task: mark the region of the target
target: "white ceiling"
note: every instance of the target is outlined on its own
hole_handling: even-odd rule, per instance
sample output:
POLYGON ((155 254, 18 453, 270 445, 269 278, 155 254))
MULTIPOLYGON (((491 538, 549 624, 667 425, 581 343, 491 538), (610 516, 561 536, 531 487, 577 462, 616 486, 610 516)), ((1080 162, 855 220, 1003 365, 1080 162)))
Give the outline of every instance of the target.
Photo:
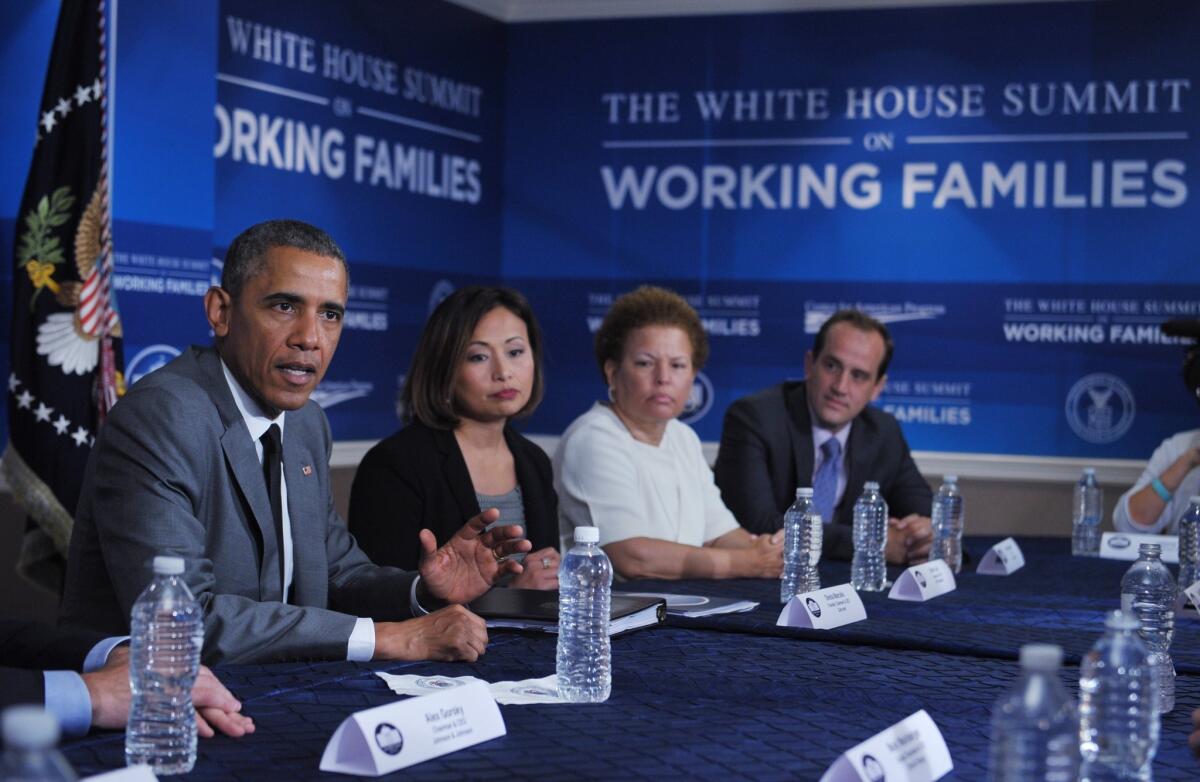
MULTIPOLYGON (((826 10, 998 4, 1012 4, 1024 2, 1050 2, 1055 0, 448 0, 456 4, 505 22, 523 22, 665 16, 684 16, 826 10)), ((1073 0, 1079 2, 1093 2, 1097 0, 1073 0)))

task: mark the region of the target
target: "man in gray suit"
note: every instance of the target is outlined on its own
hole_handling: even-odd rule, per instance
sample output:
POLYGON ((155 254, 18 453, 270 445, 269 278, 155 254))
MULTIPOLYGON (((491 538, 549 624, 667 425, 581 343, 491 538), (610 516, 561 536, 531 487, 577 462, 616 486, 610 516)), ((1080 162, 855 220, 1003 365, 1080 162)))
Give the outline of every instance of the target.
POLYGON ((897 565, 925 561, 932 541, 930 518, 932 492, 915 465, 897 421, 887 413, 869 405, 883 390, 894 344, 884 324, 856 310, 841 310, 826 320, 805 357, 805 381, 777 384, 733 403, 726 412, 714 475, 724 500, 742 526, 755 533, 772 533, 782 527, 782 515, 793 502, 796 487, 813 486, 814 500, 826 523, 822 551, 828 558, 849 559, 853 553, 852 524, 853 506, 867 480, 878 482, 891 514, 886 552, 888 561, 897 565))
POLYGON ((486 591, 498 576, 522 569, 509 555, 530 549, 516 526, 484 531, 496 511, 480 513, 439 550, 430 531, 420 533, 424 554, 417 574, 374 564, 361 552, 334 509, 328 466, 332 443, 327 419, 309 396, 321 380, 339 341, 347 297, 348 269, 342 251, 325 232, 297 221, 273 221, 250 227, 229 248, 220 285, 205 294, 205 312, 216 337, 215 349, 194 347, 136 384, 112 411, 97 440, 86 471, 70 547, 62 620, 109 633, 127 632, 132 605, 150 578, 147 564, 156 553, 184 557, 189 564, 186 579, 205 612, 204 662, 253 662, 299 658, 476 660, 488 642, 484 622, 461 605, 486 591), (436 602, 454 604, 427 615, 421 607, 436 602))

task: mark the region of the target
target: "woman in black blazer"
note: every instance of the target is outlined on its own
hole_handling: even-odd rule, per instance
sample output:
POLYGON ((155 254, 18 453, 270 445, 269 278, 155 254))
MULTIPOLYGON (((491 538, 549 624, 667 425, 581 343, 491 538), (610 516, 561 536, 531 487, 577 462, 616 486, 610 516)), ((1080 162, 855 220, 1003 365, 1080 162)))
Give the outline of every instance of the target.
POLYGON ((524 559, 524 571, 512 580, 513 587, 556 589, 559 563, 557 505, 550 462, 544 451, 514 430, 509 421, 530 414, 542 398, 541 335, 529 304, 520 293, 506 288, 474 286, 455 291, 434 310, 422 333, 401 395, 408 425, 372 448, 361 462, 353 482, 348 525, 361 548, 376 563, 416 570, 421 552, 419 531, 431 529, 440 547, 471 518, 490 506, 499 509, 498 524, 522 524, 534 548, 524 559))

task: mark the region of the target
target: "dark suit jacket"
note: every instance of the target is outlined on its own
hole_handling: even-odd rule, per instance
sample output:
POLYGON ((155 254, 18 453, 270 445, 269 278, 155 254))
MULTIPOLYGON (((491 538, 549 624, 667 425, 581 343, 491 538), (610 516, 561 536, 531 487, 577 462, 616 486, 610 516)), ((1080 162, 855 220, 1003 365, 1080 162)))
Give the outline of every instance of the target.
POLYGON ((105 634, 72 628, 60 628, 45 624, 18 620, 0 619, 0 667, 0 695, 0 708, 21 703, 43 704, 45 700, 43 670, 70 670, 81 671, 89 650, 105 638, 105 634))
MULTIPOLYGON (((435 533, 439 545, 446 543, 470 518, 481 512, 465 460, 452 431, 434 429, 416 421, 374 446, 362 460, 353 482, 349 511, 349 527, 364 552, 375 562, 415 570, 420 556, 419 530, 427 528, 435 533)), ((505 440, 512 454, 524 505, 526 533, 535 550, 558 544, 557 496, 554 490, 551 462, 541 448, 508 426, 504 430, 505 440)))
MULTIPOLYGON (((742 526, 755 533, 772 532, 782 527, 782 515, 793 502, 796 487, 812 485, 814 458, 812 432, 804 381, 778 384, 732 403, 726 413, 714 475, 725 502, 742 526)), ((824 535, 823 555, 844 560, 853 556, 852 522, 853 506, 867 480, 878 481, 892 517, 901 517, 914 513, 929 517, 933 493, 917 469, 895 417, 870 405, 852 421, 846 449, 847 485, 824 535)))
POLYGON ((97 438, 85 475, 71 540, 61 619, 113 635, 127 633, 133 603, 150 579, 148 564, 156 553, 180 556, 188 562, 185 579, 205 612, 204 662, 251 662, 318 657, 344 659, 356 618, 401 619, 412 617, 409 591, 416 574, 375 566, 357 546, 334 509, 328 465, 333 442, 322 410, 311 401, 299 410, 286 413, 283 436, 283 465, 292 535, 294 604, 281 603, 279 553, 266 485, 254 445, 213 349, 193 347, 169 364, 142 379, 115 406, 97 438))

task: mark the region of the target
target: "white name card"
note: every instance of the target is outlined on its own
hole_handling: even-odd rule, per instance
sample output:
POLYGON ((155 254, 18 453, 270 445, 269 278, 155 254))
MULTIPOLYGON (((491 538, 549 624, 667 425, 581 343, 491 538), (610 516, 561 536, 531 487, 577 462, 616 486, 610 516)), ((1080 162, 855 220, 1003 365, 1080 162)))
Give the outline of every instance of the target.
POLYGON ((1023 567, 1025 563, 1024 557, 1019 546, 1013 538, 1009 537, 992 546, 981 559, 976 572, 980 574, 993 575, 1008 575, 1023 567))
POLYGON ((953 765, 948 749, 938 727, 924 709, 854 747, 840 756, 821 778, 821 782, 932 782, 952 771, 953 765))
POLYGON ((1178 564, 1178 536, 1117 532, 1103 532, 1099 553, 1100 558, 1132 561, 1137 559, 1139 555, 1139 546, 1144 543, 1160 544, 1162 551, 1162 561, 1169 564, 1178 564))
POLYGON ((848 583, 793 596, 784 607, 777 621, 777 626, 823 629, 832 629, 866 619, 865 608, 858 593, 848 583))
POLYGON ((498 708, 485 682, 477 681, 430 694, 358 712, 345 719, 335 732, 322 756, 319 770, 370 776, 378 776, 505 735, 506 729, 498 708))
MULTIPOLYGON (((1186 600, 1191 602, 1198 612, 1200 612, 1200 581, 1197 581, 1183 590, 1182 594, 1186 600)), ((1177 609, 1183 608, 1183 605, 1177 605, 1177 609)))
POLYGON ((900 600, 922 602, 941 595, 956 589, 956 582, 953 573, 945 561, 940 559, 909 567, 899 576, 888 594, 889 598, 900 600))
POLYGON ((84 778, 81 782, 159 782, 157 778, 149 765, 136 765, 84 778))

